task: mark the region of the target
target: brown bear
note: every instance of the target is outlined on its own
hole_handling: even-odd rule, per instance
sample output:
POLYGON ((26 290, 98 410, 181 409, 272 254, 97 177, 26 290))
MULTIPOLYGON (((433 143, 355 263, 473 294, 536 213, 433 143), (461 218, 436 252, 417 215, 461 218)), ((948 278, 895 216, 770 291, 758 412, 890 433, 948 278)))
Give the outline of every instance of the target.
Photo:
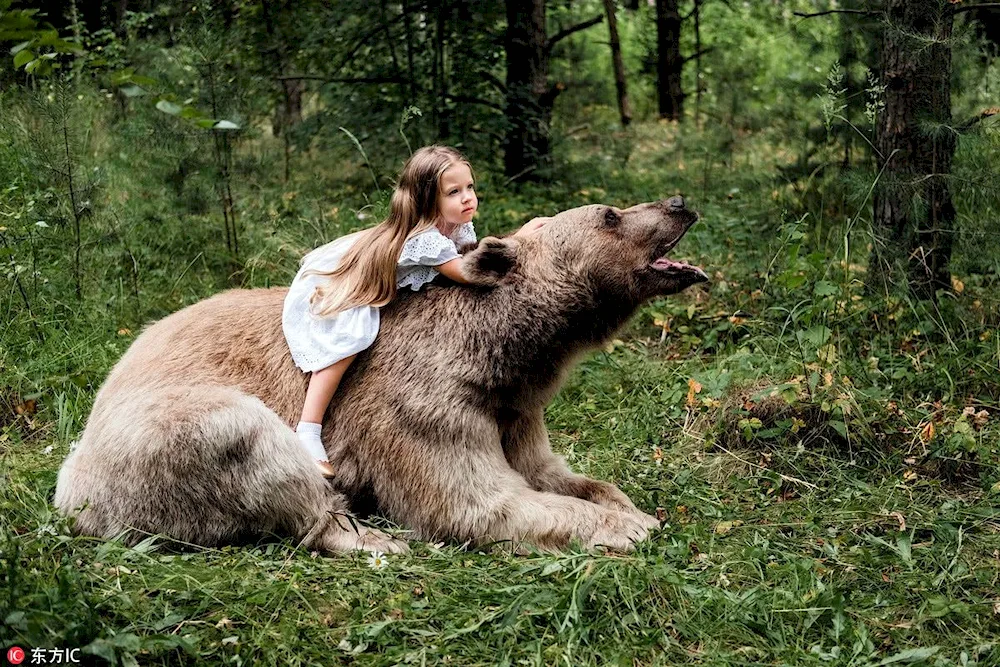
POLYGON ((375 344, 355 360, 326 416, 322 437, 338 477, 331 483, 320 476, 290 427, 300 413, 308 379, 293 363, 280 327, 284 288, 228 291, 179 311, 146 329, 114 368, 96 398, 86 429, 60 470, 54 503, 74 519, 75 532, 134 542, 149 534, 161 534, 180 542, 208 546, 242 542, 270 534, 294 536, 307 548, 329 551, 353 549, 400 551, 406 544, 354 521, 350 512, 378 511, 424 540, 528 543, 547 550, 571 544, 628 550, 658 523, 639 509, 614 485, 575 474, 550 449, 542 413, 578 356, 608 339, 646 299, 676 292, 707 279, 701 269, 665 257, 697 218, 679 196, 622 210, 604 205, 585 206, 554 215, 538 233, 524 238, 486 238, 467 252, 466 273, 476 286, 431 286, 418 293, 402 293, 382 311, 382 326, 375 344))

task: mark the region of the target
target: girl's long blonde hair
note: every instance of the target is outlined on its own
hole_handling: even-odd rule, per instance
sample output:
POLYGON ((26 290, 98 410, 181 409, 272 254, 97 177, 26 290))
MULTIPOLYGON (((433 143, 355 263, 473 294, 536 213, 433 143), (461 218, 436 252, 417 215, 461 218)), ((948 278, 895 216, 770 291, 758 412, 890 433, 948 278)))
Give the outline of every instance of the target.
POLYGON ((396 294, 396 275, 399 258, 405 243, 411 236, 425 231, 434 225, 438 214, 439 182, 442 175, 447 169, 456 164, 471 166, 459 152, 449 147, 434 145, 418 149, 406 162, 392 196, 389 216, 378 225, 358 233, 358 237, 336 267, 328 271, 313 270, 305 273, 323 276, 328 279, 316 288, 310 298, 310 310, 316 317, 327 317, 358 306, 380 307, 389 303, 396 294))

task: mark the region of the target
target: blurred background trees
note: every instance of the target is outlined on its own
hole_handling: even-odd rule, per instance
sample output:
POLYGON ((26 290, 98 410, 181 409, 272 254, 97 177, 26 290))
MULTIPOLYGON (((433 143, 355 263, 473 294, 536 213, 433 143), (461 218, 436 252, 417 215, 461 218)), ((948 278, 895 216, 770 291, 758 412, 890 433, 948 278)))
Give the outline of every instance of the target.
MULTIPOLYGON (((854 233, 857 243, 838 252, 867 264, 868 293, 884 297, 901 289, 920 300, 951 290, 954 262, 993 274, 998 264, 981 249, 995 239, 995 170, 981 168, 997 150, 992 108, 997 105, 997 8, 950 0, 742 2, 723 0, 507 0, 314 1, 66 0, 40 4, 2 0, 0 36, 7 54, 0 63, 8 176, 20 191, 47 192, 48 220, 71 220, 74 258, 98 238, 117 238, 140 220, 212 220, 201 233, 222 239, 225 252, 201 257, 238 284, 257 249, 242 243, 270 187, 296 193, 304 182, 324 187, 367 218, 409 150, 432 141, 452 144, 469 154, 484 175, 514 193, 523 181, 546 187, 587 174, 570 168, 601 155, 618 174, 656 145, 654 165, 683 169, 686 188, 703 197, 720 188, 720 173, 749 175, 787 217, 805 216, 817 248, 854 233), (44 143, 63 138, 58 167, 44 143), (133 202, 138 180, 149 199, 140 207, 133 202), (650 144, 651 127, 663 135, 650 144), (163 186, 167 200, 149 190, 163 186)), ((74 294, 84 293, 82 260, 76 260, 74 294)), ((29 241, 25 230, 9 230, 11 249, 29 241)), ((134 284, 137 261, 125 274, 134 284)))

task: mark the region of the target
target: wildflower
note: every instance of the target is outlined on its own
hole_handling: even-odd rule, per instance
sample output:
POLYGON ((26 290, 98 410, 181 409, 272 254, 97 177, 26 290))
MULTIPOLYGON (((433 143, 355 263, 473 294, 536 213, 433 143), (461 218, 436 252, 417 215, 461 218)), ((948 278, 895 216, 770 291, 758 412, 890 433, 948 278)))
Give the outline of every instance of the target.
POLYGON ((388 564, 386 559, 384 553, 377 551, 372 551, 368 559, 368 564, 370 568, 375 570, 384 568, 388 564))

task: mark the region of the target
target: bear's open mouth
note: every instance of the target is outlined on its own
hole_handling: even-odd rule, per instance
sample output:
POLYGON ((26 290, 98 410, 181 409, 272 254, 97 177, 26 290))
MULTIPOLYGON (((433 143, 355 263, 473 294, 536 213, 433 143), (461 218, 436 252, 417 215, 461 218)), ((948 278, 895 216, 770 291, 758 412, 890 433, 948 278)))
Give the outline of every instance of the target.
POLYGON ((688 214, 688 218, 678 234, 671 239, 660 243, 650 258, 648 267, 659 273, 676 276, 687 274, 687 281, 691 284, 710 280, 704 270, 687 262, 672 260, 667 256, 686 234, 689 229, 700 218, 695 211, 689 211, 683 211, 688 214))
POLYGON ((656 250, 650 262, 650 267, 659 272, 676 274, 685 273, 690 273, 699 278, 698 282, 709 280, 706 273, 699 267, 681 261, 677 261, 670 259, 666 256, 678 243, 684 234, 656 250))
POLYGON ((664 257, 659 257, 651 263, 651 267, 658 271, 669 273, 692 273, 705 281, 709 280, 707 274, 699 267, 681 261, 677 261, 664 257))

